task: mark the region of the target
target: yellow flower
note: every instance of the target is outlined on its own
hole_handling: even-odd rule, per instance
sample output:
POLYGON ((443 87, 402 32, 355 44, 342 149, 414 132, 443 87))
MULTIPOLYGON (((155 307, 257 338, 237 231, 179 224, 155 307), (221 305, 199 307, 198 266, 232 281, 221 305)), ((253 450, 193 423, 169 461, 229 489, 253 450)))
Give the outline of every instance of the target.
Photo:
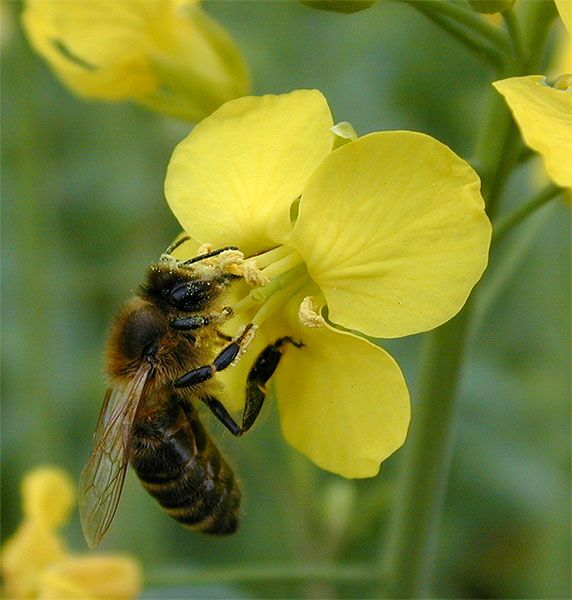
POLYGON ((561 76, 553 86, 548 85, 544 76, 532 75, 501 80, 493 83, 495 87, 504 97, 521 131, 525 144, 542 155, 546 170, 555 183, 559 186, 572 189, 572 75, 561 76))
POLYGON ((22 486, 24 520, 12 537, 6 542, 1 555, 1 570, 5 585, 4 596, 11 599, 36 598, 43 600, 84 599, 126 599, 135 597, 140 590, 141 575, 139 565, 129 557, 115 555, 98 555, 94 554, 76 555, 69 554, 58 530, 68 519, 75 500, 74 486, 67 474, 57 467, 42 467, 34 470, 25 477, 22 486))
POLYGON ((108 101, 131 99, 152 109, 189 120, 200 120, 226 101, 245 94, 249 88, 249 77, 241 55, 227 32, 203 11, 198 0, 84 0, 72 2, 53 0, 27 0, 22 20, 33 46, 48 62, 60 79, 78 95, 108 101))
MULTIPOLYGON (((506 101, 520 130, 525 143, 542 156, 547 173, 557 185, 572 190, 572 75, 570 72, 556 77, 553 84, 549 85, 545 77, 540 75, 517 77, 497 81, 492 84, 506 101)), ((568 0, 556 0, 557 8, 568 35, 564 41, 558 59, 559 66, 567 70, 572 68, 570 57, 572 50, 572 2, 568 0)))
POLYGON ((361 332, 367 336, 392 338, 424 331, 440 325, 459 311, 486 266, 491 230, 479 191, 479 179, 470 166, 442 144, 426 135, 404 131, 376 132, 354 140, 345 126, 346 143, 334 150, 333 122, 326 100, 319 91, 302 90, 279 96, 247 97, 231 101, 200 123, 173 153, 166 179, 166 197, 181 225, 197 242, 238 246, 263 273, 262 287, 251 289, 244 283, 239 284, 234 331, 247 320, 259 326, 253 346, 236 366, 219 374, 231 394, 226 404, 238 410, 247 370, 261 347, 287 334, 305 345, 287 350, 273 379, 285 439, 321 467, 351 478, 376 475, 381 462, 404 443, 410 415, 408 391, 399 367, 387 352, 353 332, 361 332))

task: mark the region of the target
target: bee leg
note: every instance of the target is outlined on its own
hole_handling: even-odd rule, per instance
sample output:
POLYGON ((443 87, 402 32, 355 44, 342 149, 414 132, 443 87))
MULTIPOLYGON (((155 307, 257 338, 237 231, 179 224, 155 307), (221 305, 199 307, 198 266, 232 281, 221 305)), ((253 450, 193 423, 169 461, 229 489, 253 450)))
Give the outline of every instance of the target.
POLYGON ((186 373, 173 383, 176 388, 186 387, 203 382, 213 377, 216 372, 224 369, 231 365, 241 350, 243 346, 250 339, 251 331, 253 324, 248 324, 240 336, 226 345, 210 365, 205 365, 192 370, 186 373))
POLYGON ((262 351, 251 368, 247 377, 245 405, 242 418, 242 425, 240 429, 240 435, 248 431, 252 426, 256 420, 261 410, 266 397, 267 391, 266 384, 275 372, 284 351, 286 344, 291 344, 297 348, 302 348, 303 344, 288 336, 285 336, 277 340, 262 351))
POLYGON ((211 324, 227 320, 232 317, 234 313, 232 307, 223 307, 220 312, 203 315, 193 315, 175 319, 170 322, 170 325, 173 329, 181 331, 189 331, 201 328, 211 324))
POLYGON ((242 432, 240 427, 219 400, 213 396, 202 396, 201 399, 222 424, 235 436, 239 436, 242 432))
POLYGON ((241 436, 249 430, 257 419, 265 400, 267 391, 266 384, 275 371, 283 354, 284 346, 289 343, 300 349, 304 345, 288 337, 283 337, 265 348, 257 358, 247 377, 245 407, 243 413, 241 427, 237 424, 219 400, 211 396, 205 396, 201 398, 211 411, 234 436, 241 436))

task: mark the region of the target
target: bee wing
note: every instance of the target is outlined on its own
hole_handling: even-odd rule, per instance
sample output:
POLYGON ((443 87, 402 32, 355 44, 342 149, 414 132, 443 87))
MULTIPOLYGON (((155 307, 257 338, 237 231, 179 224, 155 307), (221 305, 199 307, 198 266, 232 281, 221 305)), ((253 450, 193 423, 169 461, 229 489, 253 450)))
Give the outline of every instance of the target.
POLYGON ((116 511, 123 485, 129 459, 132 428, 137 409, 143 396, 144 388, 149 372, 149 367, 145 364, 137 372, 133 379, 123 388, 112 388, 108 390, 101 410, 94 438, 93 450, 80 476, 79 487, 79 508, 81 522, 85 538, 90 548, 94 547, 100 542, 110 525, 116 511))

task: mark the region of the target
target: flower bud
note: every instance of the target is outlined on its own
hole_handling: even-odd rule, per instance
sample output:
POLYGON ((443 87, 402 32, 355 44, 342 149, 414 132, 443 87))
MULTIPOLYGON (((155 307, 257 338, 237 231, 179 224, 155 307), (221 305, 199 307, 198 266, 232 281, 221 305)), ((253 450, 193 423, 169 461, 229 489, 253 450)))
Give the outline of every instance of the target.
POLYGON ((204 12, 196 0, 163 0, 159 2, 143 2, 136 0, 83 0, 79 2, 59 2, 55 0, 28 0, 22 17, 25 29, 33 46, 48 62, 59 78, 78 95, 106 101, 133 100, 154 110, 189 120, 200 120, 228 100, 246 94, 249 88, 249 77, 241 55, 227 32, 204 12))

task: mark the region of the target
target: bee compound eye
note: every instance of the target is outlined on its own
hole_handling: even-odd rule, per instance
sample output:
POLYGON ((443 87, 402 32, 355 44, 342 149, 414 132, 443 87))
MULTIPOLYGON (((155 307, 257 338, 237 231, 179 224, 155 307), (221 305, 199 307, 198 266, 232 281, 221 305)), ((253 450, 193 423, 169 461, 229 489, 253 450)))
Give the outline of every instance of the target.
POLYGON ((125 321, 121 341, 121 348, 125 356, 130 359, 138 359, 142 356, 147 357, 152 357, 157 353, 158 349, 159 340, 166 330, 166 324, 160 313, 148 307, 144 307, 130 313, 125 321))
POLYGON ((182 310, 191 311, 201 310, 207 305, 212 294, 213 286, 212 281, 201 280, 189 281, 191 282, 180 283, 174 286, 169 293, 169 301, 176 307, 182 310))
POLYGON ((153 340, 153 341, 145 345, 143 349, 143 356, 147 358, 151 358, 155 356, 157 354, 158 350, 158 340, 153 340))

